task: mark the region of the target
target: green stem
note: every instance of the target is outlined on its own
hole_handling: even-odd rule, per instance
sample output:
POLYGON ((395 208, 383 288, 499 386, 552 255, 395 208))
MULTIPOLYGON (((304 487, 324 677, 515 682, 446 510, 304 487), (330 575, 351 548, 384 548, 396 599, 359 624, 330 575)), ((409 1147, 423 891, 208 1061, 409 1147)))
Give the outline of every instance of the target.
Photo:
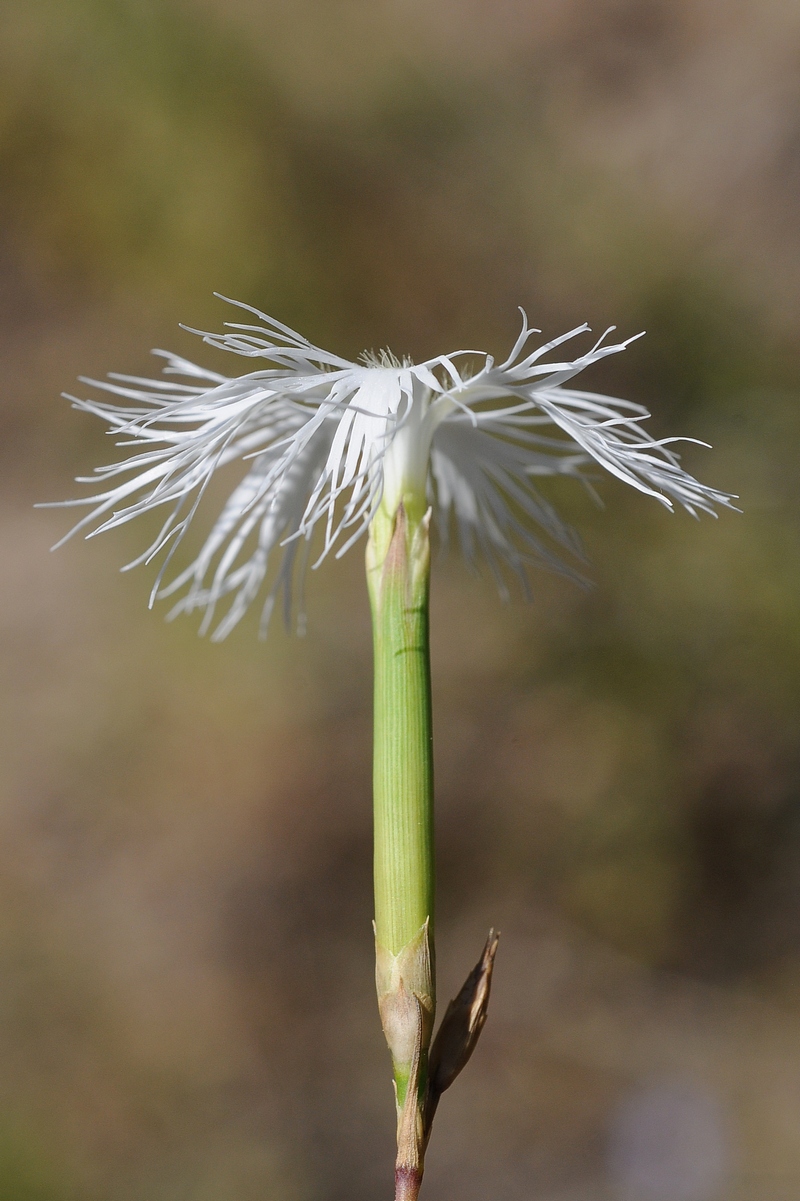
POLYGON ((422 1176, 426 1136, 425 1117, 428 1089, 428 1054, 434 1018, 433 914, 434 902, 433 777, 428 611, 430 558, 427 514, 420 512, 411 497, 392 514, 381 508, 373 519, 367 553, 367 571, 373 621, 375 686, 374 699, 374 857, 376 980, 381 1020, 393 1061, 398 1121, 396 1175, 396 1197, 411 1201, 417 1194, 422 1176))
POLYGON ((374 639, 374 873, 376 938, 381 945, 396 955, 416 936, 426 920, 429 924, 429 941, 433 940, 434 870, 433 827, 433 772, 428 611, 429 575, 429 548, 426 518, 412 523, 402 505, 390 530, 387 517, 379 513, 371 535, 369 577, 374 639))
POLYGON ((367 573, 373 620, 375 687, 374 732, 374 857, 376 981, 381 1021, 393 1062, 397 1115, 397 1155, 395 1169, 395 1201, 417 1201, 424 1168, 424 1156, 439 1099, 469 1060, 485 1021, 498 936, 491 931, 482 956, 446 1012, 432 1047, 431 1040, 435 1008, 433 924, 434 880, 432 727, 429 644, 429 514, 423 510, 424 496, 419 490, 405 493, 393 514, 382 504, 372 522, 367 553, 367 573))

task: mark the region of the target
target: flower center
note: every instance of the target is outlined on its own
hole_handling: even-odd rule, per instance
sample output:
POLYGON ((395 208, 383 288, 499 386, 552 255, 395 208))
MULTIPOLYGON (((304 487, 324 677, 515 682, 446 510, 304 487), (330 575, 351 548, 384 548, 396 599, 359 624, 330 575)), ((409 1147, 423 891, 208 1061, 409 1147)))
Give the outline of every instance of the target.
POLYGON ((427 484, 432 437, 437 423, 430 405, 430 390, 416 384, 410 408, 403 418, 383 458, 383 494, 381 506, 392 518, 402 502, 410 519, 419 520, 428 509, 427 484))

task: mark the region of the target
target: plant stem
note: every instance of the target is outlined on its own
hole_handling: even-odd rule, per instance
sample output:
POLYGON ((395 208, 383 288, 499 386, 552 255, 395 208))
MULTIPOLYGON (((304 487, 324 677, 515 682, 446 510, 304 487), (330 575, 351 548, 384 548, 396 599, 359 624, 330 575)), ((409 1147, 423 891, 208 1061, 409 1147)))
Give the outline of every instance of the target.
POLYGON ((433 922, 434 881, 432 741, 428 609, 430 559, 427 516, 401 504, 393 516, 380 509, 373 521, 367 553, 368 580, 373 620, 375 682, 374 705, 374 858, 376 978, 382 1023, 393 1059, 398 1118, 397 1198, 416 1198, 422 1175, 425 1136, 423 1116, 427 1091, 427 1063, 434 1013, 433 922))
POLYGON ((376 587, 371 588, 374 642, 374 867, 376 936, 383 946, 396 955, 429 921, 429 937, 432 941, 434 874, 433 829, 433 774, 428 618, 429 559, 427 529, 411 526, 401 508, 376 587))

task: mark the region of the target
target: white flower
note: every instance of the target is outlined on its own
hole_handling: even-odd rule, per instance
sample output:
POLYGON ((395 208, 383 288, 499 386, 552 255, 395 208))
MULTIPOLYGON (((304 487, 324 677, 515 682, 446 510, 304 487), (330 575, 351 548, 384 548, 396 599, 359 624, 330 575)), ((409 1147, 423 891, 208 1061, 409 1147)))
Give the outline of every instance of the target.
POLYGON ((316 566, 334 547, 341 556, 366 529, 380 504, 393 514, 401 501, 424 508, 430 504, 443 541, 453 523, 468 561, 486 558, 503 589, 503 567, 510 568, 526 584, 526 566, 538 560, 563 569, 548 542, 581 557, 580 541, 533 485, 537 476, 560 474, 585 479, 581 470, 592 461, 671 509, 675 501, 693 514, 732 504, 730 495, 702 485, 682 470, 668 439, 652 440, 637 423, 649 415, 639 404, 565 387, 580 371, 632 342, 604 345, 605 336, 573 361, 542 362, 545 356, 588 328, 585 324, 528 353, 531 335, 524 312, 522 330, 508 358, 499 365, 483 352, 461 351, 416 365, 384 352, 355 364, 317 348, 292 330, 248 305, 239 305, 259 318, 260 325, 228 323, 229 333, 200 335, 210 345, 265 364, 238 379, 215 374, 163 350, 165 380, 111 374, 106 381, 84 381, 118 398, 118 403, 70 398, 76 408, 100 416, 134 453, 80 483, 106 482, 102 492, 63 504, 91 506, 88 515, 67 535, 90 526, 90 537, 165 505, 167 517, 154 543, 128 569, 168 550, 150 599, 184 592, 172 613, 204 610, 202 632, 212 626, 220 601, 233 599, 212 637, 225 638, 263 587, 273 551, 282 557, 265 596, 261 627, 263 633, 279 592, 289 615, 298 547, 307 551, 316 526, 324 531, 316 566), (246 473, 230 495, 195 561, 164 587, 164 573, 214 473, 234 460, 245 464, 246 473))

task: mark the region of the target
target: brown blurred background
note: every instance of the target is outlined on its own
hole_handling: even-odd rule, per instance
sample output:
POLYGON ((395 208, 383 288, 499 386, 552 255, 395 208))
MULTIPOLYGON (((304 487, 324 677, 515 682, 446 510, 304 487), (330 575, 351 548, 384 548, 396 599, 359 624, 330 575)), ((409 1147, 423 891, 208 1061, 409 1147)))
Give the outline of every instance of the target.
POLYGON ((115 453, 102 428, 58 398, 78 374, 154 371, 148 348, 165 345, 225 372, 240 370, 176 326, 218 327, 227 316, 214 289, 260 306, 346 355, 383 346, 418 357, 467 344, 502 353, 516 337, 519 303, 549 336, 585 320, 648 336, 587 384, 652 405, 654 430, 706 438, 715 450, 687 449, 685 462, 706 481, 741 494, 744 513, 696 523, 603 480, 604 512, 568 489, 552 493, 583 532, 594 564, 594 591, 539 574, 534 605, 503 604, 453 558, 436 563, 433 607, 438 796, 440 986, 444 1000, 459 986, 491 923, 503 929, 491 1018, 473 1062, 441 1107, 424 1189, 431 1201, 796 1201, 800 1191, 800 508, 798 504, 800 253, 800 6, 792 0, 3 0, 0 15, 0 374, 2 381, 0 951, 0 1197, 6 1201, 360 1201, 390 1195, 394 1108, 372 991, 370 865, 370 636, 360 550, 312 576, 306 639, 275 626, 262 645, 250 620, 220 647, 146 609, 153 569, 116 573, 147 541, 143 525, 47 554, 71 518, 32 503, 76 494, 72 479, 115 453))

